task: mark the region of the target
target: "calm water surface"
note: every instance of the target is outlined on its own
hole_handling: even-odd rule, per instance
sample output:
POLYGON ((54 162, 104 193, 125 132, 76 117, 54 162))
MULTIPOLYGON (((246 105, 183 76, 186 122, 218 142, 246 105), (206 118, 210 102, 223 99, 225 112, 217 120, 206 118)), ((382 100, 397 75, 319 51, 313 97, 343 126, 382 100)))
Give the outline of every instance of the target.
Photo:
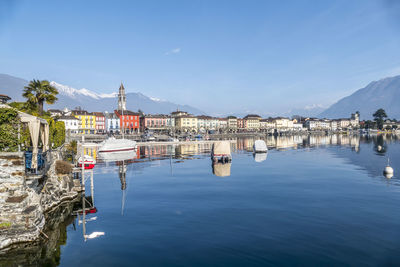
MULTIPOLYGON (((232 165, 212 166, 209 154, 210 145, 140 147, 134 160, 100 163, 94 169, 94 201, 98 212, 86 216, 86 234, 103 231, 105 236, 84 240, 83 228, 76 217, 55 227, 53 231, 60 233, 54 248, 47 245, 41 248, 41 256, 35 261, 29 253, 20 262, 31 260, 35 263, 64 266, 253 266, 280 265, 300 266, 309 265, 349 265, 353 266, 400 265, 400 181, 397 175, 400 170, 400 144, 395 137, 364 138, 335 136, 329 137, 268 138, 269 151, 267 157, 254 157, 251 151, 252 139, 242 139, 231 145, 234 151, 232 165), (389 179, 385 178, 382 173, 389 156, 396 175, 389 179)), ((87 196, 91 189, 87 184, 87 196)))

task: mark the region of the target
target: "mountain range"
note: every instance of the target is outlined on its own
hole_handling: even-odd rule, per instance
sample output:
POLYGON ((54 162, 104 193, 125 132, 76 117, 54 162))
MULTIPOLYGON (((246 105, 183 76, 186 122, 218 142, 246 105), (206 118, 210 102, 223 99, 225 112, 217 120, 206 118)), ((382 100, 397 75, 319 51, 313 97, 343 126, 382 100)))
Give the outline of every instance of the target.
MULTIPOLYGON (((349 96, 343 98, 326 109, 319 105, 310 105, 302 109, 293 109, 287 114, 281 115, 290 115, 313 116, 323 118, 348 118, 350 114, 359 111, 361 115, 361 119, 370 119, 375 111, 380 108, 384 109, 390 118, 395 118, 400 119, 400 75, 371 82, 365 87, 358 90, 349 96)), ((80 89, 76 89, 53 81, 51 84, 58 89, 59 93, 57 102, 49 107, 56 109, 62 109, 66 107, 72 109, 79 106, 83 109, 90 111, 111 111, 117 108, 117 93, 107 94, 97 93, 84 88, 80 89)), ((196 108, 188 105, 175 104, 171 102, 147 96, 139 92, 135 93, 127 93, 127 109, 134 111, 141 110, 146 113, 150 113, 155 114, 160 113, 167 114, 178 109, 197 115, 206 113, 196 108)), ((0 94, 5 94, 11 97, 13 101, 23 101, 22 94, 23 89, 29 82, 23 79, 4 74, 0 74, 0 94)), ((247 115, 242 112, 240 117, 247 115)), ((259 114, 265 117, 269 114, 259 114)))
POLYGON ((358 90, 349 96, 343 98, 319 114, 319 117, 324 118, 342 118, 340 117, 348 118, 352 112, 353 113, 359 110, 361 119, 371 119, 373 114, 377 109, 382 108, 385 110, 389 118, 395 118, 400 119, 400 75, 398 76, 390 77, 369 83, 367 86, 358 90))
MULTIPOLYGON (((117 93, 105 94, 97 93, 84 88, 78 89, 52 81, 51 83, 58 91, 58 101, 54 104, 44 108, 59 109, 63 109, 66 107, 73 109, 79 107, 91 112, 96 111, 102 112, 105 111, 112 111, 117 108, 117 93)), ((133 111, 138 111, 139 109, 146 113, 157 114, 167 114, 178 109, 197 115, 206 113, 194 107, 187 105, 176 104, 171 102, 147 96, 139 92, 130 92, 126 93, 127 105, 127 109, 133 111)), ((5 94, 11 97, 13 101, 24 101, 22 95, 23 89, 28 83, 28 81, 23 79, 4 74, 0 74, 0 94, 5 94)))

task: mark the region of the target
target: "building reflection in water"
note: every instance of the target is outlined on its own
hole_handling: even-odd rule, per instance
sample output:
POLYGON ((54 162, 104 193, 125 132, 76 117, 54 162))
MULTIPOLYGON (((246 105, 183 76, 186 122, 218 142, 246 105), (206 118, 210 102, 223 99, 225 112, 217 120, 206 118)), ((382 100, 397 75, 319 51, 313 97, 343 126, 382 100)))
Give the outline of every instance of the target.
POLYGON ((126 194, 126 190, 127 186, 126 179, 127 166, 125 165, 125 161, 121 161, 120 163, 119 161, 119 176, 121 184, 122 196, 121 211, 121 215, 123 215, 124 211, 126 194))

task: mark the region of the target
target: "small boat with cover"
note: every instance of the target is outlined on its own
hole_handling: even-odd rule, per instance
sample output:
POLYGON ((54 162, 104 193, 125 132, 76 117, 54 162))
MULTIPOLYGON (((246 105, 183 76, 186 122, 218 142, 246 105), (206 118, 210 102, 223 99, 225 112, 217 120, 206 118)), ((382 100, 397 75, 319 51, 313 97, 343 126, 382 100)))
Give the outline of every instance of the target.
POLYGON ((100 153, 111 152, 131 151, 136 149, 137 146, 135 141, 126 139, 117 139, 113 137, 111 137, 101 143, 99 150, 100 153))
POLYGON ((217 162, 226 163, 231 162, 232 159, 231 154, 230 142, 228 141, 216 141, 218 142, 214 142, 212 147, 211 156, 213 162, 217 162))
POLYGON ((253 146, 253 149, 254 153, 264 153, 268 152, 268 149, 266 144, 264 140, 256 140, 253 146))

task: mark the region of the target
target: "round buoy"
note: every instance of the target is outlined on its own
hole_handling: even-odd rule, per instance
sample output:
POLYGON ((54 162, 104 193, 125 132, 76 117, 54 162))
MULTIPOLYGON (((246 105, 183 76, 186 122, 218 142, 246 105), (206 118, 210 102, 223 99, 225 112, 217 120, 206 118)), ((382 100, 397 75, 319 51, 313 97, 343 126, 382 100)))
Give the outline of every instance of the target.
POLYGON ((377 147, 377 151, 381 151, 382 150, 382 146, 378 145, 377 147))
POLYGON ((392 174, 393 176, 394 171, 392 167, 388 166, 386 166, 384 170, 384 173, 387 174, 392 174))

